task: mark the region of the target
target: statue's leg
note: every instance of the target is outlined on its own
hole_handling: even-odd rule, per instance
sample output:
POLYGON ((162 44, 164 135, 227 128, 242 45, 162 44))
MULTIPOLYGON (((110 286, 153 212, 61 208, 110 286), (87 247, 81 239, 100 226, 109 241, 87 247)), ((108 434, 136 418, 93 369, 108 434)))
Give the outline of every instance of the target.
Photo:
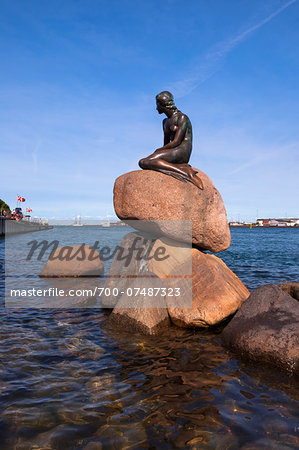
POLYGON ((180 167, 180 165, 173 164, 165 160, 158 157, 154 154, 153 154, 146 158, 140 160, 139 162, 139 166, 143 169, 155 170, 157 171, 162 170, 166 170, 172 172, 178 173, 184 176, 188 176, 186 172, 183 168, 180 167), (154 155, 155 157, 152 158, 150 157, 154 155))
POLYGON ((203 185, 201 180, 196 174, 196 173, 189 164, 180 162, 183 158, 180 157, 180 153, 184 152, 177 152, 184 149, 175 148, 177 149, 172 149, 159 151, 154 153, 150 155, 146 158, 141 159, 139 162, 139 166, 143 169, 161 171, 166 171, 179 174, 184 178, 190 180, 194 184, 201 189, 203 189, 203 185))
POLYGON ((142 169, 157 170, 155 166, 156 166, 156 162, 154 163, 152 162, 158 159, 163 159, 168 157, 170 160, 169 156, 171 155, 165 155, 166 151, 162 152, 162 151, 157 152, 157 151, 147 157, 142 159, 139 161, 139 165, 142 169))

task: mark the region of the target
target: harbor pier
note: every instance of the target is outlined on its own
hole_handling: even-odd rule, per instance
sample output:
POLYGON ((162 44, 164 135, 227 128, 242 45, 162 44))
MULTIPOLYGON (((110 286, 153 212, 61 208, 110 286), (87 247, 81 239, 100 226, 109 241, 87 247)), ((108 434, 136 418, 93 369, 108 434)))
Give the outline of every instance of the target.
POLYGON ((0 236, 10 235, 44 230, 51 229, 54 227, 44 223, 24 221, 24 220, 19 221, 8 219, 4 217, 0 217, 0 236))

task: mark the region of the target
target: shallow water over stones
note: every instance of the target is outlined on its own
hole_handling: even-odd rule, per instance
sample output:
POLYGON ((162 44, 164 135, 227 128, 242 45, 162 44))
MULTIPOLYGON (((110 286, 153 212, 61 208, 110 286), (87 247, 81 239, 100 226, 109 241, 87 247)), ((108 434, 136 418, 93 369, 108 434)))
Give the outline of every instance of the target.
MULTIPOLYGON (((299 382, 270 368, 242 362, 222 346, 219 336, 221 329, 197 331, 180 329, 172 327, 166 335, 150 337, 119 331, 108 324, 106 311, 97 309, 83 310, 45 310, 31 309, 15 310, 2 307, 0 314, 0 401, 1 415, 0 449, 84 449, 157 448, 161 449, 178 448, 236 449, 277 448, 298 448, 299 382)), ((289 240, 279 239, 284 230, 261 230, 265 244, 260 249, 249 230, 233 231, 233 243, 231 249, 220 255, 249 288, 276 280, 280 276, 285 280, 294 279, 296 272, 292 250, 298 236, 298 230, 286 230, 289 240), (273 249, 282 254, 281 259, 274 255, 269 256, 269 241, 273 249), (288 258, 281 247, 284 241, 289 249, 288 258), (262 273, 262 279, 257 279, 256 270, 262 273)))
POLYGON ((105 314, 100 311, 79 311, 65 312, 52 310, 42 313, 38 311, 8 312, 1 317, 5 322, 0 331, 1 347, 1 448, 69 448, 114 448, 132 448, 136 447, 177 448, 241 448, 246 445, 275 445, 293 449, 297 442, 299 386, 296 381, 262 367, 255 367, 238 362, 221 346, 217 330, 196 332, 172 328, 167 336, 153 338, 120 333, 106 325, 105 314))

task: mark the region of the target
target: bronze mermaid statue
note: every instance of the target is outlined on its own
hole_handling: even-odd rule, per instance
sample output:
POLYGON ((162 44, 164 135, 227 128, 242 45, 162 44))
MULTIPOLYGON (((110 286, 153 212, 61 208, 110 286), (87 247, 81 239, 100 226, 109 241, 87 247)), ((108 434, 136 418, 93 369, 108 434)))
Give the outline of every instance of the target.
POLYGON ((163 113, 168 117, 163 120, 164 142, 163 147, 156 149, 155 152, 139 161, 139 165, 142 169, 159 171, 172 176, 178 179, 191 182, 200 189, 203 189, 203 184, 196 171, 188 164, 192 150, 192 128, 191 123, 187 115, 178 110, 174 103, 173 95, 167 91, 163 91, 156 96, 156 108, 159 114, 163 113))

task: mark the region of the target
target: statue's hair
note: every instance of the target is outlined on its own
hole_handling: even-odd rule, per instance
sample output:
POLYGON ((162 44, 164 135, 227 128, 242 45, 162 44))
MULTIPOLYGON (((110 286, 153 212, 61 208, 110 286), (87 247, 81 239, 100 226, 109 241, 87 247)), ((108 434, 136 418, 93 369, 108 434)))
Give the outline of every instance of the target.
POLYGON ((168 91, 163 91, 156 96, 156 100, 168 109, 172 110, 177 109, 174 103, 173 95, 168 91))

